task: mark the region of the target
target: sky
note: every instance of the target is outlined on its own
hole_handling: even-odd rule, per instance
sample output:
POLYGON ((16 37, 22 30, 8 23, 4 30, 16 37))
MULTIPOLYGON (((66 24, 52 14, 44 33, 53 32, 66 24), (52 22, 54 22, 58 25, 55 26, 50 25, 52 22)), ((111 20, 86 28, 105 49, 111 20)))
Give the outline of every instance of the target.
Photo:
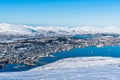
POLYGON ((61 25, 78 26, 120 26, 120 0, 0 0, 0 23, 4 23, 21 24, 29 24, 46 25, 61 25))

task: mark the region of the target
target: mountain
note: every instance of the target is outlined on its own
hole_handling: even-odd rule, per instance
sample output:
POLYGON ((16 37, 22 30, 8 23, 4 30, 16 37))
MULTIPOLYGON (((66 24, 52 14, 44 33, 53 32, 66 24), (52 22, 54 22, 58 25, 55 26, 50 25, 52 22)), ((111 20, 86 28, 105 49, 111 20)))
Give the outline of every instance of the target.
POLYGON ((11 40, 13 38, 21 38, 36 37, 47 37, 62 36, 74 35, 89 34, 104 34, 102 33, 107 34, 120 34, 120 27, 115 26, 103 27, 95 27, 87 26, 77 27, 61 26, 37 26, 33 27, 33 26, 22 25, 20 24, 16 25, 12 24, 0 23, 0 36, 2 40, 11 40))

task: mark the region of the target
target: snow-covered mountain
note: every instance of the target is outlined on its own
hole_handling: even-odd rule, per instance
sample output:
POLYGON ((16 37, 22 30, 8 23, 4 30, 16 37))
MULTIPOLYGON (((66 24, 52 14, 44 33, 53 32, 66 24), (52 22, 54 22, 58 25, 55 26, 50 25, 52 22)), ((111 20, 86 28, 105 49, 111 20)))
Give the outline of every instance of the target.
POLYGON ((114 26, 104 27, 100 27, 84 26, 77 27, 61 26, 32 26, 22 25, 20 24, 16 25, 12 24, 0 23, 0 42, 7 42, 17 40, 28 38, 33 38, 38 37, 36 38, 40 37, 38 38, 43 37, 57 37, 55 36, 59 37, 66 36, 83 35, 85 34, 96 35, 96 33, 99 37, 102 34, 111 34, 109 35, 110 37, 112 33, 112 36, 117 35, 117 36, 120 35, 120 27, 114 26))
POLYGON ((43 35, 58 34, 66 35, 81 34, 87 34, 102 33, 111 33, 109 34, 113 33, 116 34, 120 34, 120 27, 115 26, 101 27, 84 26, 78 27, 61 26, 36 26, 36 27, 24 25, 19 24, 17 25, 2 23, 0 23, 0 36, 1 34, 14 35, 19 35, 17 34, 22 35, 30 35, 28 36, 43 35))
POLYGON ((60 60, 56 62, 40 67, 27 71, 19 72, 8 72, 0 73, 0 80, 120 80, 120 69, 119 64, 120 66, 120 60, 119 58, 103 57, 77 57, 75 58, 71 58, 60 60))
POLYGON ((0 33, 2 34, 15 35, 17 34, 22 35, 31 35, 32 33, 31 28, 32 30, 32 27, 24 25, 15 25, 2 23, 0 25, 0 33))

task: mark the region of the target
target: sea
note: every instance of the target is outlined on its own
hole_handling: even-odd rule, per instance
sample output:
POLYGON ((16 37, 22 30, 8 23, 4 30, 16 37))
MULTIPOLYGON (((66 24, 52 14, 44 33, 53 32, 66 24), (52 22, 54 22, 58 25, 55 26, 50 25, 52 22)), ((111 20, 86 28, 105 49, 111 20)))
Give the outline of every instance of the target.
POLYGON ((40 61, 35 64, 37 65, 31 66, 27 66, 23 64, 18 64, 20 65, 16 64, 7 64, 5 68, 1 69, 0 68, 0 72, 13 72, 22 71, 26 71, 36 67, 42 66, 56 61, 62 59, 66 58, 79 57, 87 57, 85 58, 90 57, 99 57, 97 56, 104 57, 109 57, 120 58, 120 46, 105 46, 101 48, 97 48, 96 46, 88 46, 90 47, 80 48, 74 48, 69 51, 63 51, 50 54, 54 56, 55 57, 47 57, 40 59, 40 61))

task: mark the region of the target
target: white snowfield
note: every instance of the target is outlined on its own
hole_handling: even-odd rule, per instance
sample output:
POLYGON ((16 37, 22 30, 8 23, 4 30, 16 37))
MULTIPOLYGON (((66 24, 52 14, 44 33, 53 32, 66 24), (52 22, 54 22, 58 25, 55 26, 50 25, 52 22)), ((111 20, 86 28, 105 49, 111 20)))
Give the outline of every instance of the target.
POLYGON ((120 58, 104 57, 77 57, 75 58, 69 58, 57 61, 44 66, 32 69, 28 71, 18 72, 6 72, 0 73, 0 80, 120 80, 120 58))
POLYGON ((61 35, 61 34, 64 35, 62 34, 67 35, 82 34, 87 34, 102 33, 108 33, 112 34, 112 33, 116 34, 120 34, 120 28, 119 26, 115 26, 101 27, 84 26, 75 27, 61 26, 36 26, 36 27, 24 25, 19 24, 17 25, 12 24, 0 23, 0 34, 1 34, 5 33, 3 34, 14 35, 18 34, 21 35, 31 35, 29 36, 33 35, 31 36, 40 35, 47 35, 52 34, 56 35, 54 34, 58 35, 56 34, 61 35))

